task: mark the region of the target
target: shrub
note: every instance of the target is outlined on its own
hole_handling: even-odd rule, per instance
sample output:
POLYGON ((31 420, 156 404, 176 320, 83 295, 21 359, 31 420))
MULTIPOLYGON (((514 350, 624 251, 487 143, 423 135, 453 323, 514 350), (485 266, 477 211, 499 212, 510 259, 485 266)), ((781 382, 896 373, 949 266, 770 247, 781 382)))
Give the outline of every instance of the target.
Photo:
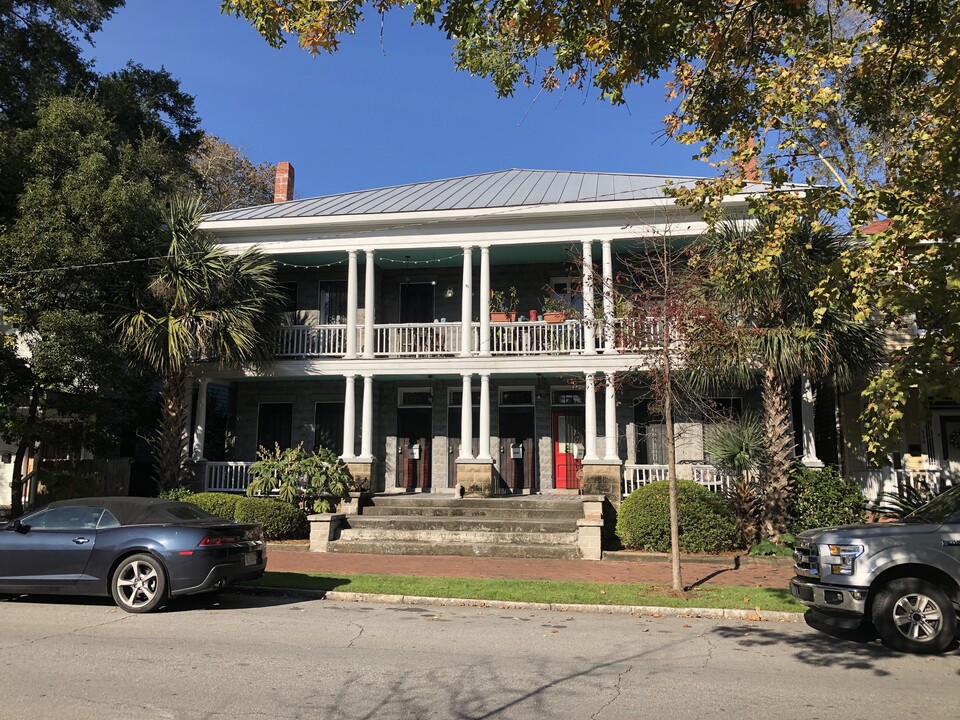
MULTIPOLYGON (((680 551, 717 553, 740 547, 741 539, 736 524, 722 497, 691 481, 677 480, 680 551)), ((669 486, 667 481, 658 481, 640 488, 629 495, 622 503, 617 520, 617 534, 626 548, 662 552, 668 552, 670 548, 669 486)))
POLYGON ((240 522, 260 524, 267 539, 277 540, 308 537, 308 524, 306 512, 287 502, 268 498, 246 497, 241 497, 236 504, 235 519, 240 522))
POLYGON ((793 502, 794 532, 800 532, 807 529, 863 522, 865 513, 866 499, 859 485, 852 481, 842 478, 834 468, 830 467, 818 471, 799 466, 793 476, 794 496, 793 502))
POLYGON ((188 499, 194 493, 190 489, 182 486, 179 486, 175 488, 161 491, 158 496, 161 499, 181 501, 187 501, 188 499))
POLYGON ((226 519, 233 519, 235 516, 235 509, 240 496, 235 494, 216 492, 202 492, 187 496, 184 500, 198 506, 202 509, 218 517, 226 519))
POLYGON ((251 481, 246 492, 247 496, 267 495, 276 490, 278 498, 282 501, 299 504, 303 508, 310 507, 310 499, 315 498, 312 509, 316 512, 329 512, 348 492, 353 480, 348 468, 341 458, 330 449, 320 446, 311 453, 305 452, 301 443, 295 448, 281 449, 277 443, 272 451, 262 447, 258 450, 258 460, 249 467, 251 481))

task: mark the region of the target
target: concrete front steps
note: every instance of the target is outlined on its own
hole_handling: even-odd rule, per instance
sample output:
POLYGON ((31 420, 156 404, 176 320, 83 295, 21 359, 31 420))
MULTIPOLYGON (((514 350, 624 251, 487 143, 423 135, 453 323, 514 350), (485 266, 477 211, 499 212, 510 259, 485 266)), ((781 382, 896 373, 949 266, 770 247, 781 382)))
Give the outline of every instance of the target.
POLYGON ((380 495, 369 499, 357 515, 346 515, 341 521, 338 537, 327 544, 327 552, 417 555, 440 555, 551 558, 569 559, 583 557, 578 542, 578 521, 583 519, 583 505, 578 497, 557 498, 524 496, 483 499, 444 497, 424 495, 380 495))

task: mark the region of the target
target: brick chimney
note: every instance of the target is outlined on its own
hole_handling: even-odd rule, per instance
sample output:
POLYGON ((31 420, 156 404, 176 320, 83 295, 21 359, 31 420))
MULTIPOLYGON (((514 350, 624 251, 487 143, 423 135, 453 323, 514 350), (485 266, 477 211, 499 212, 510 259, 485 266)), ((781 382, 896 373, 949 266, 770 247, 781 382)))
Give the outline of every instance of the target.
POLYGON ((277 164, 273 203, 279 203, 293 200, 294 196, 294 179, 295 173, 294 168, 291 163, 284 161, 277 164))

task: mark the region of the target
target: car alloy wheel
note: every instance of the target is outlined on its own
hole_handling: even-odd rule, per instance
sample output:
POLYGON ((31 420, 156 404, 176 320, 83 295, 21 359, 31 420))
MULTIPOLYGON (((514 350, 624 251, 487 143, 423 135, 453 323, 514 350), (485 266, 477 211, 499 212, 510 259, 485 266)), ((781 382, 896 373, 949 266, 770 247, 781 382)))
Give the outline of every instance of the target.
POLYGON ((957 625, 957 616, 950 598, 944 590, 935 584, 916 578, 899 578, 889 582, 880 589, 873 602, 872 617, 876 629, 885 645, 900 651, 914 653, 938 653, 944 651, 954 641, 957 625))
POLYGON ((163 569, 159 561, 149 555, 142 554, 128 557, 119 565, 114 573, 111 585, 112 594, 115 601, 120 608, 128 612, 137 613, 150 612, 166 600, 166 583, 163 569))

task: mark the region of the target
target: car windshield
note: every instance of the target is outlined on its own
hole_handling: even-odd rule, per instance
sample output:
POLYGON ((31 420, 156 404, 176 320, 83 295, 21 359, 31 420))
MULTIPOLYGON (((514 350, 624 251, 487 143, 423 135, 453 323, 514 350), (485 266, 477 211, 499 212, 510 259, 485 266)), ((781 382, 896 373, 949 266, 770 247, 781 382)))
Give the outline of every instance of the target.
POLYGON ((910 522, 941 523, 960 520, 960 486, 951 489, 939 495, 925 505, 904 517, 904 521, 910 522))

